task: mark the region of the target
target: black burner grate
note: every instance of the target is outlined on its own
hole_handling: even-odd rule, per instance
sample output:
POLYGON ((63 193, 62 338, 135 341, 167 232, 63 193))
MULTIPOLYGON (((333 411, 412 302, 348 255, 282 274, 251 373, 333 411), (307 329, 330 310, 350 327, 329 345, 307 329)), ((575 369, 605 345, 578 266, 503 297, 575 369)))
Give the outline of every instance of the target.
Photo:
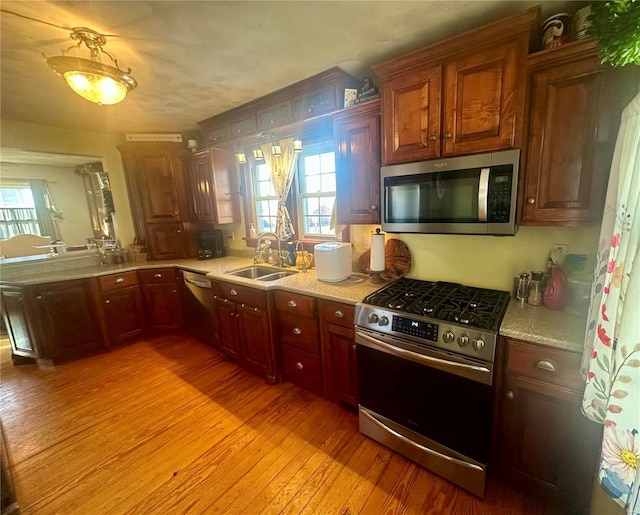
POLYGON ((363 302, 371 305, 432 318, 487 330, 497 331, 504 315, 510 298, 509 293, 504 291, 470 287, 454 283, 424 281, 415 279, 401 278, 387 285, 366 297, 363 302))

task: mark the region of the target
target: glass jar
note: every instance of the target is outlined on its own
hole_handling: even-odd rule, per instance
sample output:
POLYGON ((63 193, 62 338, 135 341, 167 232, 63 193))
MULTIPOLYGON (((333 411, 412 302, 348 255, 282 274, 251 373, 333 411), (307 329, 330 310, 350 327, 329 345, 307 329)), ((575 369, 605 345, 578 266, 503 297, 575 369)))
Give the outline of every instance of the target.
POLYGON ((527 299, 527 304, 538 306, 543 304, 543 295, 544 291, 543 282, 543 278, 544 274, 540 271, 535 271, 537 272, 532 272, 528 290, 527 299))

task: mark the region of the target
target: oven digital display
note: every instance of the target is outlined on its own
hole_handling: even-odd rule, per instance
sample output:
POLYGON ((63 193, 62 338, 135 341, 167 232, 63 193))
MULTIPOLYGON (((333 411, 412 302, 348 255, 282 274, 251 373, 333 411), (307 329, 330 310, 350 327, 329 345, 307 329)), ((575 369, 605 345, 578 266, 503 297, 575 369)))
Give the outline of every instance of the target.
POLYGON ((392 330, 401 333, 436 342, 438 341, 438 325, 432 323, 414 320, 394 315, 392 319, 392 330))

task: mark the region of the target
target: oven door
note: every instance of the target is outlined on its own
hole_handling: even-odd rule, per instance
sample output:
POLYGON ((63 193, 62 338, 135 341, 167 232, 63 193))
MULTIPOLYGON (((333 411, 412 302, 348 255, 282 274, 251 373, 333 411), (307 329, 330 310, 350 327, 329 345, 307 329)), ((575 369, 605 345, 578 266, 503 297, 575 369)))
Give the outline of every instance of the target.
POLYGON ((492 386, 493 366, 439 350, 423 348, 396 337, 356 328, 356 344, 360 407, 360 428, 362 432, 480 496, 484 493, 485 474, 490 452, 492 409, 492 386))

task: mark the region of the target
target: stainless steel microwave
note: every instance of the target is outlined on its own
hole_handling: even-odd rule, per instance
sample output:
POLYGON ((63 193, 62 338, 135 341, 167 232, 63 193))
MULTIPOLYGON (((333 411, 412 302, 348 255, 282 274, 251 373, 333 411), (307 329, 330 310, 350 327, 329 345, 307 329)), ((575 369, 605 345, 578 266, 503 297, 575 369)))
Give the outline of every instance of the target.
POLYGON ((517 232, 516 217, 516 200, 520 150, 510 150, 497 152, 381 167, 381 190, 383 194, 382 230, 393 233, 421 233, 499 235, 513 235, 517 232))

